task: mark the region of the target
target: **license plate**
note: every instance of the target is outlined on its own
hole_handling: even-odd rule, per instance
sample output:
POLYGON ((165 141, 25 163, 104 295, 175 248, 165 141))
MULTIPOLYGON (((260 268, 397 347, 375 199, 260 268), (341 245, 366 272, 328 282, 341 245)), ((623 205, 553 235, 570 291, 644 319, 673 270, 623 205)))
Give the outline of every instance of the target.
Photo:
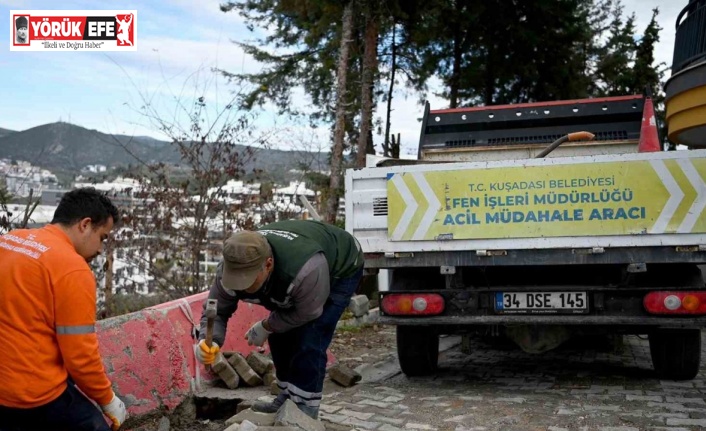
POLYGON ((588 312, 588 298, 586 292, 496 292, 495 308, 496 312, 505 314, 512 313, 519 314, 523 313, 528 314, 547 314, 558 313, 581 314, 588 312))

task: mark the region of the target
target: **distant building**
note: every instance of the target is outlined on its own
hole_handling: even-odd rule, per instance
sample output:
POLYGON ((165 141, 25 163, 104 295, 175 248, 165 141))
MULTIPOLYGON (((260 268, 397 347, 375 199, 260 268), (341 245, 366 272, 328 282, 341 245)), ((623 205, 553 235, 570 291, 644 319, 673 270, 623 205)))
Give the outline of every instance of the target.
POLYGON ((248 184, 242 181, 230 180, 227 183, 220 187, 216 187, 208 189, 209 196, 215 194, 217 198, 222 200, 225 204, 229 205, 258 204, 261 200, 261 183, 254 183, 248 184))
POLYGON ((3 159, 0 163, 0 177, 3 177, 5 185, 9 193, 16 196, 23 197, 28 197, 31 191, 33 196, 40 196, 43 189, 51 186, 55 188, 58 181, 56 176, 48 170, 33 166, 29 163, 24 161, 19 161, 13 162, 3 159))
POLYGON ((120 208, 132 208, 139 202, 135 195, 141 188, 139 181, 131 178, 118 177, 113 181, 105 181, 101 183, 76 182, 73 184, 74 188, 88 187, 92 187, 100 191, 105 192, 114 204, 120 208))
POLYGON ((293 206, 298 206, 302 203, 299 200, 299 196, 305 196, 310 202, 316 197, 316 193, 312 190, 306 188, 306 183, 294 181, 289 183, 289 185, 285 187, 277 187, 273 189, 272 202, 277 205, 284 205, 288 207, 293 206))
POLYGON ((31 191, 34 197, 41 193, 43 187, 42 183, 33 179, 32 176, 28 176, 24 174, 12 173, 5 174, 5 181, 6 187, 9 193, 15 196, 24 197, 28 197, 31 191))
POLYGON ((113 181, 105 181, 101 183, 75 182, 74 185, 75 188, 84 187, 92 187, 103 192, 131 194, 141 188, 139 181, 135 179, 123 177, 118 177, 113 181))
POLYGON ((74 188, 91 187, 106 193, 114 204, 119 207, 132 207, 136 200, 134 197, 135 192, 140 189, 138 181, 130 178, 117 177, 115 181, 111 182, 94 183, 82 182, 75 182, 72 189, 52 188, 42 189, 41 200, 41 205, 58 205, 63 195, 74 188))
POLYGON ((101 165, 97 164, 98 165, 88 165, 81 169, 81 172, 92 173, 103 173, 107 171, 107 167, 105 165, 101 165))

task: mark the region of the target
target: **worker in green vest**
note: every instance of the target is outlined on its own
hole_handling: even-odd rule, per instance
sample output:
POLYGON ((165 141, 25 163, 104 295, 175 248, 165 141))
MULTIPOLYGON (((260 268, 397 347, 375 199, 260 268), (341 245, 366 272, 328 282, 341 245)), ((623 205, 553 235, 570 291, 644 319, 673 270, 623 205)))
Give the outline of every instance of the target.
POLYGON ((346 231, 332 225, 310 220, 288 220, 267 225, 256 231, 238 231, 224 242, 223 260, 218 266, 216 278, 208 297, 219 301, 213 332, 213 344, 211 348, 205 345, 206 318, 202 316, 200 341, 194 348, 200 363, 210 364, 214 362, 225 339, 227 322, 236 310, 239 300, 259 304, 272 311, 267 318, 254 324, 246 334, 249 345, 261 346, 268 340, 276 371, 277 383, 281 391, 273 403, 255 403, 253 410, 264 412, 276 412, 287 399, 291 399, 304 412, 313 418, 317 418, 321 400, 328 348, 338 321, 356 291, 362 276, 363 258, 360 246, 356 239, 346 231))

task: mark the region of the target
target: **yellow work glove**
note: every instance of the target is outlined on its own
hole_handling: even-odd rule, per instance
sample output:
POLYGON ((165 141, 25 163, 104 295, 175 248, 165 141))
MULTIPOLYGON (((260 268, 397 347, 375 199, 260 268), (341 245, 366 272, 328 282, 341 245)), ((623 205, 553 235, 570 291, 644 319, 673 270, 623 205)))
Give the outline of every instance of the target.
POLYGON ((197 358, 199 362, 205 365, 211 365, 215 362, 216 356, 220 350, 219 346, 216 342, 212 342, 212 346, 210 348, 206 345, 205 340, 201 340, 198 344, 194 346, 195 353, 197 358))
POLYGON ((111 420, 112 424, 112 430, 117 431, 124 422, 127 415, 126 408, 123 402, 114 394, 112 400, 106 405, 101 406, 103 413, 111 420))

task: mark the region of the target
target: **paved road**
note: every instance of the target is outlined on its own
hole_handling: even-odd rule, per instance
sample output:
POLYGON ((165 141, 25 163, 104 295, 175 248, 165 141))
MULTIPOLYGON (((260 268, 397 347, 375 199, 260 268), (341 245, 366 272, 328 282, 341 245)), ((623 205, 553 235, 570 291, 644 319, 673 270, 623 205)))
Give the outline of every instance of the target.
POLYGON ((654 430, 686 431, 706 429, 706 365, 695 380, 682 382, 660 381, 654 377, 647 341, 634 336, 623 337, 623 348, 609 348, 605 346, 579 343, 540 355, 531 355, 511 346, 488 345, 480 340, 474 340, 472 352, 465 355, 458 344, 440 355, 440 371, 434 376, 422 378, 408 378, 398 372, 392 348, 381 355, 373 373, 367 368, 367 381, 352 388, 343 389, 328 382, 321 414, 323 420, 362 430, 391 431, 406 430, 501 431, 562 431, 566 430, 631 431, 654 430))

